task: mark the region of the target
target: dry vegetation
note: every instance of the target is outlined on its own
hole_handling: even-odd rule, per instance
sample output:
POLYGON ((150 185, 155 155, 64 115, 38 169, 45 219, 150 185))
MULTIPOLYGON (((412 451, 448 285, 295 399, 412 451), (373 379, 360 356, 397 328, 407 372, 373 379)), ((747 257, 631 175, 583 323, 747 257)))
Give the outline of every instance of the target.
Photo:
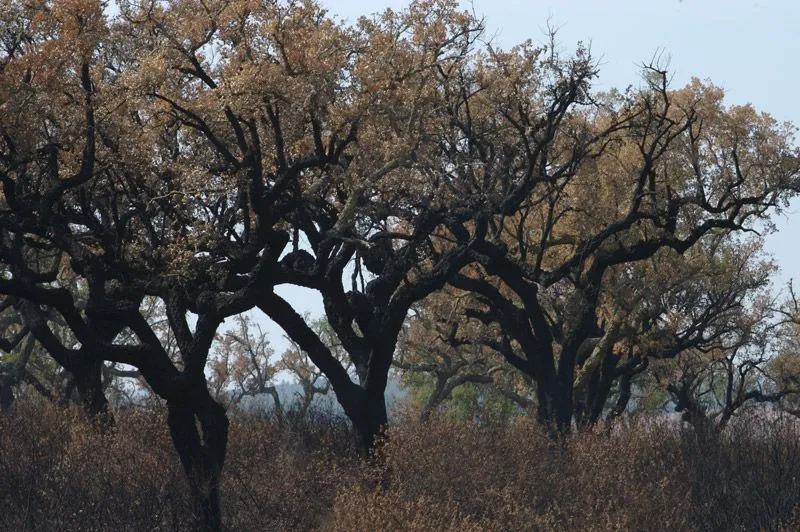
POLYGON ((796 407, 800 391, 800 348, 791 340, 800 321, 799 300, 769 291, 776 269, 762 247, 778 213, 800 195, 800 153, 795 128, 751 107, 726 103, 723 89, 697 79, 675 88, 658 55, 642 70, 642 81, 622 90, 598 90, 599 59, 580 43, 571 54, 551 35, 502 49, 479 15, 456 0, 411 0, 409 7, 343 21, 315 0, 0 0, 0 409, 9 409, 28 386, 49 397, 81 400, 87 415, 103 421, 113 399, 111 378, 134 377, 162 403, 151 411, 120 413, 116 429, 97 432, 74 415, 23 402, 1 424, 3 527, 13 529, 232 529, 329 529, 770 528, 791 517, 796 489, 794 441, 777 426, 726 429, 729 420, 751 403, 796 407), (496 393, 563 435, 576 424, 584 435, 554 444, 526 422, 468 425, 399 423, 384 444, 387 388, 395 359, 433 384, 429 412, 470 385, 496 386, 496 393), (248 396, 269 394, 279 404, 273 378, 288 371, 299 378, 305 401, 332 390, 371 461, 359 461, 353 434, 330 421, 274 422, 233 418, 229 440, 229 406, 248 396), (665 395, 702 434, 713 424, 725 437, 699 440, 636 426, 597 435, 607 417, 622 416, 638 393, 665 395), (262 331, 244 315, 260 311, 283 330, 293 346, 278 364, 262 331), (313 291, 324 315, 300 315, 291 287, 313 291), (187 486, 178 481, 178 454, 187 486))
MULTIPOLYGON (((546 437, 534 422, 522 419, 507 425, 484 426, 434 419, 421 426, 409 417, 392 429, 376 460, 360 461, 351 433, 340 423, 318 419, 286 428, 258 417, 234 418, 223 484, 226 530, 659 530, 797 530, 800 525, 800 443, 796 422, 788 419, 739 423, 716 439, 653 424, 617 424, 614 430, 574 436, 559 444, 546 437)), ((0 419, 0 530, 183 530, 191 521, 191 499, 160 414, 144 409, 119 413, 115 428, 103 432, 87 423, 81 413, 28 399, 18 402, 13 413, 0 419)))

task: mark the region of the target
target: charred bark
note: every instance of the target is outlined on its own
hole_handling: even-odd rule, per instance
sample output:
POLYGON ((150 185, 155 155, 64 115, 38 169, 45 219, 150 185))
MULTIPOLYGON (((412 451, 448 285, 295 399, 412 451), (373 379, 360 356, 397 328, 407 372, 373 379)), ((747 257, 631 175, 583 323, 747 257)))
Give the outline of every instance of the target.
POLYGON ((0 411, 5 412, 9 411, 11 408, 15 399, 13 391, 13 380, 9 374, 0 376, 0 411))
POLYGON ((114 422, 109 408, 109 404, 104 392, 102 380, 102 360, 88 359, 65 368, 70 374, 82 406, 87 415, 94 420, 101 420, 105 424, 114 422))
POLYGON ((224 408, 213 400, 206 390, 198 390, 195 397, 185 400, 168 401, 168 422, 171 438, 180 459, 189 484, 193 503, 194 529, 200 531, 217 531, 222 529, 222 512, 220 494, 220 480, 225 458, 228 435, 228 422, 224 408))
POLYGON ((388 417, 384 393, 385 388, 380 390, 370 389, 361 390, 354 403, 352 412, 349 416, 358 434, 362 451, 367 455, 374 450, 385 430, 388 424, 388 417))

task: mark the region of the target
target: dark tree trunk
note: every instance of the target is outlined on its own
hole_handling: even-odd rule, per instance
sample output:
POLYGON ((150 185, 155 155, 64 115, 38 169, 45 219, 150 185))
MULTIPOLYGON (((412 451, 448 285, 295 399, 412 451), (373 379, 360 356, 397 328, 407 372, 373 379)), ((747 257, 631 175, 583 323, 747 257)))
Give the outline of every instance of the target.
POLYGON ((359 446, 366 457, 373 451, 388 423, 388 418, 384 392, 386 387, 385 380, 383 385, 373 382, 361 386, 349 381, 334 384, 333 388, 338 401, 344 410, 359 438, 359 446))
POLYGON ((702 438, 713 437, 715 433, 713 421, 709 418, 705 409, 696 399, 693 395, 692 388, 693 381, 685 381, 678 384, 669 384, 666 389, 671 395, 675 404, 675 411, 681 413, 681 417, 682 421, 689 423, 693 428, 696 435, 702 438))
MULTIPOLYGON (((628 373, 623 373, 620 378, 619 389, 619 394, 612 410, 608 414, 606 420, 610 421, 622 415, 626 410, 632 396, 632 384, 633 378, 638 372, 635 373, 632 372, 628 373)), ((646 361, 642 364, 640 372, 648 366, 646 361)))
MULTIPOLYGON (((286 301, 272 294, 264 296, 258 307, 282 327, 291 338, 296 341, 328 379, 339 403, 358 434, 362 449, 367 455, 371 452, 388 422, 387 412, 384 394, 386 389, 398 333, 403 321, 399 319, 396 327, 388 328, 380 324, 373 328, 363 326, 364 335, 372 340, 371 345, 361 338, 356 342, 350 337, 351 346, 343 341, 343 345, 356 369, 359 383, 354 382, 343 365, 333 357, 329 348, 286 301)), ((337 319, 337 309, 328 299, 326 311, 329 320, 340 339, 348 335, 337 330, 337 323, 345 329, 350 326, 337 319)), ((406 317, 403 311, 399 316, 406 317)))
POLYGON ((446 389, 447 377, 437 372, 434 376, 435 379, 434 388, 424 404, 420 413, 420 420, 424 422, 428 421, 431 415, 444 401, 447 397, 446 389))
POLYGON ((540 423, 549 427, 554 423, 556 415, 555 394, 552 388, 554 383, 549 379, 544 378, 544 376, 540 376, 536 381, 537 407, 537 416, 540 423))
POLYGON ((5 412, 10 410, 14 402, 13 385, 13 380, 9 374, 4 376, 0 377, 0 411, 5 412))
POLYGON ((109 410, 109 404, 104 392, 102 382, 102 360, 89 360, 68 368, 84 409, 91 419, 102 419, 106 422, 113 422, 111 414, 109 410))
POLYGON ((608 414, 606 420, 610 421, 622 415, 625 411, 632 396, 631 383, 631 376, 627 375, 623 375, 620 382, 620 388, 617 400, 612 410, 608 414))
POLYGON ((552 375, 549 379, 542 376, 536 380, 538 408, 537 413, 539 422, 554 434, 565 434, 570 431, 573 414, 573 405, 571 396, 572 390, 571 383, 560 382, 556 375, 552 375))
MULTIPOLYGON (((616 370, 620 358, 612 353, 604 358, 600 366, 592 377, 590 392, 587 397, 588 413, 585 426, 588 427, 594 426, 601 418, 607 403, 617 376, 616 370)), ((627 398, 622 402, 618 401, 616 407, 622 405, 623 411, 627 403, 627 398)), ((621 386, 620 391, 621 397, 625 390, 621 386)), ((628 392, 630 392, 630 383, 628 383, 628 392)))
POLYGON ((366 388, 353 386, 343 394, 337 391, 337 396, 359 437, 359 443, 365 455, 371 454, 388 424, 388 418, 384 392, 386 387, 366 388))
POLYGON ((224 408, 211 398, 207 390, 198 390, 195 397, 190 397, 185 400, 168 402, 168 423, 172 440, 180 459, 189 483, 193 503, 194 529, 200 531, 218 531, 222 529, 222 516, 220 496, 220 481, 225 458, 228 434, 228 422, 224 408))

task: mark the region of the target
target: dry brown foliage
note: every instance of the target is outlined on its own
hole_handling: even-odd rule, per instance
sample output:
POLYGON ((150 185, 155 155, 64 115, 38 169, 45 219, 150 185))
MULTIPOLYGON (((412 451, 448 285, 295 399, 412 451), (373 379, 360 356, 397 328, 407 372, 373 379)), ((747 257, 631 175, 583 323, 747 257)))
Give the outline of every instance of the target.
MULTIPOLYGON (((352 433, 336 421, 317 419, 288 430, 258 417, 239 417, 232 422, 229 456, 223 479, 224 522, 227 530, 652 530, 798 530, 800 519, 800 429, 791 419, 740 419, 722 436, 701 437, 664 422, 617 423, 613 429, 573 436, 561 442, 553 441, 533 422, 524 418, 509 424, 486 426, 434 418, 422 424, 407 416, 390 431, 377 456, 367 462, 358 459, 352 433)), ((91 426, 77 409, 63 409, 29 398, 19 401, 11 414, 0 419, 0 530, 186 530, 190 525, 191 501, 178 463, 159 413, 142 409, 118 413, 116 426, 103 434, 91 426)))

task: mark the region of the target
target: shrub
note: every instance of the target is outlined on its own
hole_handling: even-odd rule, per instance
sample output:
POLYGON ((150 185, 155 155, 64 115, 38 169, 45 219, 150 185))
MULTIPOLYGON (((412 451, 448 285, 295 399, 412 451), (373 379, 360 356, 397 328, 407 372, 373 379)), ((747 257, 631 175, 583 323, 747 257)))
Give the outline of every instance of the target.
MULTIPOLYGON (((224 523, 229 530, 543 530, 566 529, 595 530, 797 530, 800 526, 800 432, 796 421, 755 416, 740 420, 721 435, 694 433, 678 425, 641 420, 554 441, 534 422, 524 417, 505 424, 478 424, 434 417, 424 424, 402 415, 370 461, 359 458, 353 433, 338 419, 321 416, 285 425, 261 416, 238 414, 232 418, 228 456, 223 479, 224 523)), ((0 418, 0 530, 185 530, 191 525, 188 490, 159 409, 133 409, 118 413, 116 426, 103 432, 90 424, 79 410, 59 408, 43 401, 20 400, 10 414, 0 418)))

